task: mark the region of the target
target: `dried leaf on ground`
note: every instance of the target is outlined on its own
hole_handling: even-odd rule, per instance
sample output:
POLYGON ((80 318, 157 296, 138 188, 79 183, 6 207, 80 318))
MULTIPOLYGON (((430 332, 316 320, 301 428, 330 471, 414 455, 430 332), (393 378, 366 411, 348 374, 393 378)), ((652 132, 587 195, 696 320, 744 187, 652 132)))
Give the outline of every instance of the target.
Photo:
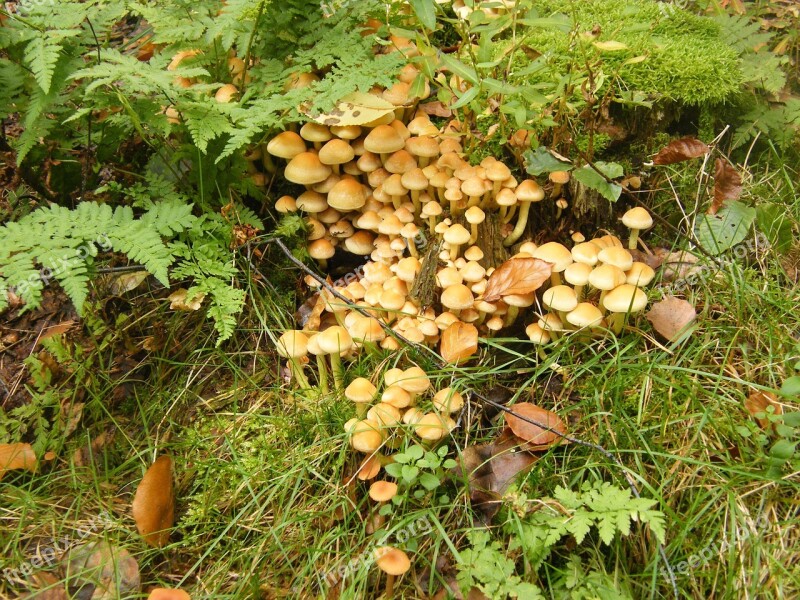
POLYGON ((527 294, 538 290, 544 282, 551 277, 553 264, 536 258, 525 257, 523 258, 513 258, 506 261, 495 270, 489 278, 483 299, 488 302, 494 302, 505 296, 527 294))
POLYGON ((129 273, 123 273, 115 276, 110 280, 109 291, 112 295, 121 295, 135 289, 145 281, 150 275, 148 271, 143 270, 129 273))
POLYGON ((689 325, 695 321, 697 314, 693 306, 685 300, 677 298, 673 296, 669 296, 654 304, 651 309, 646 315, 647 319, 658 333, 667 340, 671 341, 677 338, 689 325))
POLYGON ((662 275, 661 280, 665 283, 674 281, 683 280, 693 275, 696 275, 702 272, 703 268, 699 263, 699 257, 687 251, 677 251, 669 253, 663 260, 662 265, 662 275))
POLYGON ((668 249, 661 247, 655 247, 650 249, 650 252, 646 252, 638 249, 633 249, 629 251, 634 261, 641 262, 656 270, 663 264, 670 254, 668 249))
POLYGON ((61 408, 62 418, 65 422, 63 433, 63 437, 65 438, 72 434, 76 430, 81 419, 85 403, 81 402, 69 402, 66 406, 62 405, 61 408))
POLYGON ((88 444, 76 450, 73 455, 73 461, 77 467, 82 467, 89 466, 107 445, 113 441, 116 431, 114 428, 103 432, 96 437, 88 444))
POLYGON ((62 567, 70 588, 80 588, 80 597, 88 597, 94 600, 112 600, 125 597, 138 593, 140 586, 140 575, 137 562, 126 549, 114 546, 105 541, 77 545, 71 548, 62 561, 62 567), (84 591, 90 595, 83 596, 84 591))
POLYGON ((418 109, 430 116, 442 117, 443 118, 448 118, 452 117, 452 110, 439 101, 433 101, 431 102, 427 102, 419 105, 418 109))
POLYGON ((761 428, 766 430, 770 428, 771 423, 767 416, 769 412, 776 415, 783 414, 782 406, 778 403, 776 395, 772 393, 758 390, 754 390, 749 395, 744 404, 746 409, 750 415, 754 417, 759 424, 761 428), (768 411, 769 407, 772 407, 772 411, 768 411))
POLYGON ((742 190, 742 181, 738 170, 725 159, 721 158, 717 158, 715 162, 714 187, 714 199, 707 212, 708 214, 713 215, 729 200, 737 200, 741 194, 742 190))
POLYGON ((191 298, 187 298, 188 290, 181 288, 172 293, 168 298, 170 301, 170 309, 182 311, 196 311, 200 309, 205 296, 205 293, 199 293, 191 298))
POLYGON ((179 589, 155 588, 150 593, 147 600, 191 600, 191 596, 183 590, 179 589))
POLYGON ((172 470, 172 459, 167 455, 161 455, 148 470, 137 488, 133 503, 133 516, 139 532, 148 544, 155 547, 164 547, 168 542, 171 528, 174 523, 174 496, 172 470))
POLYGON ((20 599, 31 600, 71 600, 65 587, 56 576, 51 573, 45 571, 41 571, 31 575, 30 581, 31 585, 36 590, 20 596, 20 599))
POLYGON ((39 337, 37 342, 40 343, 45 340, 59 336, 69 331, 74 325, 76 321, 68 320, 55 325, 45 327, 39 337))
POLYGON ((506 423, 513 434, 522 441, 522 448, 531 451, 539 451, 547 449, 564 440, 559 434, 566 435, 566 426, 562 419, 555 413, 530 403, 522 402, 510 407, 513 413, 506 413, 506 423), (524 420, 523 417, 540 424, 550 429, 547 429, 524 420))
POLYGON ((709 146, 697 139, 692 137, 685 137, 677 140, 674 140, 661 149, 653 159, 653 163, 657 165, 667 165, 696 158, 706 154, 709 150, 709 146))
POLYGON ((456 321, 449 326, 442 334, 440 345, 440 353, 443 359, 449 363, 457 363, 467 359, 476 353, 478 348, 478 330, 473 324, 456 321))
POLYGON ((518 443, 512 436, 502 436, 494 442, 466 447, 462 454, 462 474, 468 477, 470 489, 470 497, 473 507, 483 516, 485 524, 489 522, 499 509, 501 496, 518 475, 532 466, 538 457, 525 451, 516 451, 518 443))
POLYGON ((33 472, 35 472, 37 464, 37 458, 30 444, 26 443, 12 443, 10 444, 0 444, 0 479, 2 479, 5 473, 12 470, 23 469, 33 472))

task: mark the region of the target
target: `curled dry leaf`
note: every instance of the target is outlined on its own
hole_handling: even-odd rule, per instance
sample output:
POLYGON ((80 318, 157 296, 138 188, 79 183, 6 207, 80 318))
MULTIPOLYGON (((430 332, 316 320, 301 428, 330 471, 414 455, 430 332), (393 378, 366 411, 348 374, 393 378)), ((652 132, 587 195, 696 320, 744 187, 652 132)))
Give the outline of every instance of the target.
POLYGON ((717 158, 715 162, 714 187, 714 198, 707 212, 708 214, 712 215, 716 214, 726 201, 738 199, 741 194, 742 188, 742 180, 737 169, 726 160, 722 158, 717 158))
POLYGON ((662 276, 661 281, 664 283, 686 279, 693 275, 697 275, 703 272, 703 267, 699 262, 699 257, 687 251, 677 251, 669 253, 663 260, 662 265, 662 276))
POLYGON ((673 296, 669 296, 654 304, 651 309, 646 315, 647 320, 651 323, 654 329, 665 339, 671 341, 677 338, 689 325, 695 321, 697 315, 693 306, 685 300, 677 298, 673 296))
POLYGON ((776 395, 772 393, 758 390, 753 390, 745 401, 745 407, 749 414, 755 418, 761 428, 766 430, 770 429, 771 423, 767 416, 769 412, 775 415, 779 415, 783 414, 782 406, 777 401, 776 395), (767 410, 772 406, 772 411, 767 410))
POLYGON ((427 102, 419 105, 418 109, 430 116, 442 117, 443 118, 448 118, 452 117, 452 110, 439 101, 433 101, 431 102, 427 102))
POLYGON ((183 590, 179 589, 155 588, 150 593, 147 600, 191 600, 191 596, 183 590))
POLYGON ((128 597, 137 593, 140 588, 140 575, 137 562, 126 549, 114 546, 105 541, 82 544, 72 547, 62 560, 62 566, 69 588, 78 588, 91 594, 80 597, 89 597, 95 600, 111 600, 128 597))
POLYGON ((551 277, 553 264, 536 258, 525 257, 523 258, 511 258, 498 267, 489 278, 483 299, 488 302, 494 302, 505 296, 526 294, 536 291, 540 286, 551 277))
POLYGON ((169 540, 170 530, 174 523, 174 497, 171 456, 163 455, 157 459, 145 474, 136 491, 132 506, 134 519, 138 530, 148 544, 155 547, 164 547, 169 540))
POLYGON ((704 155, 709 151, 709 147, 701 141, 692 137, 685 137, 677 140, 674 140, 660 150, 654 158, 653 163, 657 165, 667 165, 692 159, 704 155))
POLYGON ((22 469, 35 472, 37 464, 37 458, 30 444, 26 443, 13 443, 9 444, 0 444, 0 480, 7 471, 22 469))
POLYGON ((467 359, 477 352, 478 344, 478 330, 473 324, 456 321, 449 326, 442 334, 440 345, 440 353, 443 359, 448 362, 454 364, 467 359))
POLYGON ((461 466, 462 476, 468 476, 471 503, 483 518, 484 523, 488 524, 499 509, 501 504, 499 501, 503 494, 516 477, 531 467, 538 457, 525 451, 514 451, 518 445, 518 440, 509 436, 501 436, 494 442, 485 444, 468 446, 463 450, 461 466))
POLYGON ((380 118, 394 111, 395 106, 386 100, 374 95, 358 92, 354 92, 342 98, 333 110, 327 113, 312 117, 315 122, 328 126, 345 126, 362 125, 380 118))
POLYGON ((555 413, 530 403, 522 402, 509 407, 515 412, 506 414, 506 422, 513 435, 522 440, 522 447, 527 450, 532 451, 546 450, 563 440, 561 435, 566 435, 566 426, 560 417, 555 413), (542 426, 527 422, 524 418, 534 421, 542 426))
POLYGON ((36 590, 20 596, 21 599, 30 600, 71 600, 65 587, 54 574, 44 571, 37 573, 33 573, 28 581, 31 587, 36 590))
POLYGON ((191 298, 187 298, 188 290, 181 288, 172 293, 168 298, 170 301, 170 309, 184 311, 195 311, 200 309, 206 293, 199 293, 191 298))

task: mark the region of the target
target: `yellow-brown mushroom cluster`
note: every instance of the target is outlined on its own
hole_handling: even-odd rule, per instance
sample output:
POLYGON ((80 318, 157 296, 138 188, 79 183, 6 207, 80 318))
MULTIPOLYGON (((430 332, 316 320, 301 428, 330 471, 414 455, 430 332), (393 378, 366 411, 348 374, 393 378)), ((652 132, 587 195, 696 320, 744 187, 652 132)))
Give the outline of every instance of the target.
POLYGON ((345 389, 345 397, 355 404, 357 416, 345 424, 350 446, 358 452, 367 455, 367 459, 359 471, 359 478, 365 480, 375 478, 379 472, 382 456, 379 450, 384 447, 399 447, 405 434, 411 433, 425 443, 436 443, 456 427, 452 415, 464 407, 464 399, 458 391, 449 387, 442 388, 429 397, 432 391, 432 385, 425 371, 417 365, 406 369, 394 368, 387 370, 383 375, 383 389, 380 393, 374 384, 364 377, 355 378, 345 389))

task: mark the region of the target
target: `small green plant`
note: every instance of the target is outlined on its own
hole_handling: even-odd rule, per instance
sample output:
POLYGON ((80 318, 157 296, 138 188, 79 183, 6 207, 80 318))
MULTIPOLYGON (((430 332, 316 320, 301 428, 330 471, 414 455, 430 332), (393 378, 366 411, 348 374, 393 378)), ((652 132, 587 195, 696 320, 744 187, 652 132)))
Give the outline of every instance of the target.
POLYGON ((545 600, 541 588, 533 584, 523 582, 516 572, 516 562, 506 554, 499 541, 492 541, 489 531, 472 530, 467 535, 471 547, 461 551, 458 567, 457 582, 465 595, 474 587, 490 598, 500 600, 510 597, 528 600, 545 600))
MULTIPOLYGON (((512 501, 503 530, 508 537, 506 543, 492 541, 487 531, 474 531, 467 535, 472 547, 461 552, 457 579, 464 594, 474 586, 492 598, 520 597, 525 598, 544 598, 541 589, 532 583, 524 583, 516 573, 516 559, 522 556, 535 572, 543 566, 544 562, 565 536, 570 536, 580 545, 594 529, 604 544, 609 545, 619 533, 624 536, 630 535, 633 521, 648 524, 651 532, 659 542, 663 542, 665 534, 663 513, 653 509, 654 500, 633 497, 630 490, 616 487, 607 482, 587 482, 576 492, 558 485, 552 498, 529 502, 525 493, 510 491, 505 496, 512 501)), ((629 593, 619 589, 612 579, 601 570, 591 569, 587 572, 582 558, 574 553, 568 556, 569 568, 556 577, 559 598, 630 598, 629 593)))
MULTIPOLYGON (((436 492, 447 478, 447 471, 456 467, 456 461, 447 457, 449 450, 445 444, 434 450, 428 450, 417 444, 414 444, 393 456, 395 462, 385 466, 386 473, 398 480, 398 486, 403 495, 410 496, 416 500, 420 500, 436 492)), ((446 505, 451 501, 447 493, 441 493, 436 498, 438 505, 446 505)))

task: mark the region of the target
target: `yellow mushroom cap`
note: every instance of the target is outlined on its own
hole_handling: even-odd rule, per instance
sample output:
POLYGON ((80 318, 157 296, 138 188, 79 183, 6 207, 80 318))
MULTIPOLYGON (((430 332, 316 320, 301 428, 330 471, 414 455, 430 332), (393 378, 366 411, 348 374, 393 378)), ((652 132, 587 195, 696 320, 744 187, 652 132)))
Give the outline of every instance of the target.
POLYGON ((633 263, 633 259, 631 253, 627 250, 623 248, 612 246, 601 250, 598 254, 598 258, 601 263, 614 265, 623 271, 630 269, 633 263))
POLYGON ((407 554, 401 550, 390 547, 379 547, 374 552, 376 559, 376 563, 381 570, 391 576, 398 576, 407 572, 410 568, 410 560, 407 554))
POLYGON ((593 269, 589 276, 589 284, 593 287, 597 289, 606 291, 611 290, 622 284, 626 281, 625 273, 617 267, 609 264, 603 264, 593 269))
POLYGON ((633 262, 631 268, 626 271, 626 283, 639 287, 643 287, 649 284, 655 277, 655 271, 647 264, 640 262, 633 262))
POLYGON ((571 287, 564 285, 552 286, 544 292, 542 299, 544 305, 552 310, 563 312, 568 312, 574 309, 578 303, 575 292, 571 287))
POLYGON ((337 165, 349 162, 354 158, 354 152, 352 146, 344 140, 336 138, 329 141, 320 149, 318 157, 321 163, 328 165, 337 165))
POLYGON ((545 345, 550 342, 551 339, 550 334, 537 323, 532 323, 526 327, 526 335, 528 336, 529 340, 538 345, 545 345))
POLYGON ((553 263, 553 271, 559 273, 565 270, 567 266, 573 262, 571 251, 558 242, 548 242, 537 248, 533 253, 533 257, 552 263, 553 263))
POLYGON ((285 178, 291 182, 303 185, 309 185, 326 180, 331 173, 330 167, 322 164, 316 154, 311 152, 303 152, 296 155, 291 159, 286 168, 284 174, 285 178))
POLYGON ((573 310, 566 315, 566 320, 571 324, 579 328, 588 327, 594 327, 600 325, 603 319, 603 315, 597 307, 590 303, 586 302, 582 302, 573 310))
POLYGON ((445 387, 433 396, 433 405, 436 410, 447 413, 454 413, 460 410, 464 404, 464 400, 461 394, 456 390, 450 387, 445 387))
POLYGON ((424 370, 417 366, 413 366, 405 370, 402 376, 397 380, 396 384, 411 394, 419 394, 425 392, 430 386, 430 381, 424 370))
POLYGON ((581 263, 593 266, 599 261, 598 256, 600 248, 592 242, 583 242, 573 246, 571 253, 572 257, 575 262, 581 263))
POLYGON ((345 397, 350 400, 356 403, 369 403, 374 399, 377 392, 376 388, 367 378, 359 377, 352 381, 345 390, 345 397))
POLYGON ((394 384, 386 388, 381 396, 381 402, 389 404, 399 409, 409 407, 412 403, 412 398, 410 393, 398 385, 394 384))
POLYGON ((638 312, 644 309, 647 303, 647 295, 639 288, 629 284, 622 284, 606 294, 603 302, 604 306, 609 312, 620 313, 633 313, 638 312))
POLYGON ((291 330, 282 334, 278 340, 277 349, 279 355, 285 358, 298 358, 307 354, 308 338, 302 331, 291 330))
POLYGON ((379 125, 368 134, 364 140, 364 148, 368 151, 378 154, 387 154, 392 153, 404 148, 406 142, 397 131, 391 125, 379 125))
POLYGON ((427 413, 420 418, 415 425, 415 432, 421 439, 429 441, 435 441, 440 439, 448 433, 449 429, 448 425, 439 414, 433 413, 427 413))
POLYGON ((461 310, 472 307, 474 301, 474 297, 471 290, 463 284, 456 284, 450 286, 443 291, 441 298, 442 304, 447 308, 453 310, 461 310))
POLYGON ((653 226, 653 219, 646 209, 639 207, 634 207, 626 212, 621 219, 624 225, 630 229, 645 230, 653 226))
POLYGON ((318 340, 320 348, 327 354, 340 353, 347 352, 352 346, 352 339, 347 330, 340 326, 336 325, 328 328, 324 331, 318 334, 318 340))
POLYGON ((397 484, 393 482, 381 480, 382 481, 376 481, 372 483, 369 489, 369 495, 371 499, 377 502, 387 502, 393 498, 397 494, 398 488, 397 484))

